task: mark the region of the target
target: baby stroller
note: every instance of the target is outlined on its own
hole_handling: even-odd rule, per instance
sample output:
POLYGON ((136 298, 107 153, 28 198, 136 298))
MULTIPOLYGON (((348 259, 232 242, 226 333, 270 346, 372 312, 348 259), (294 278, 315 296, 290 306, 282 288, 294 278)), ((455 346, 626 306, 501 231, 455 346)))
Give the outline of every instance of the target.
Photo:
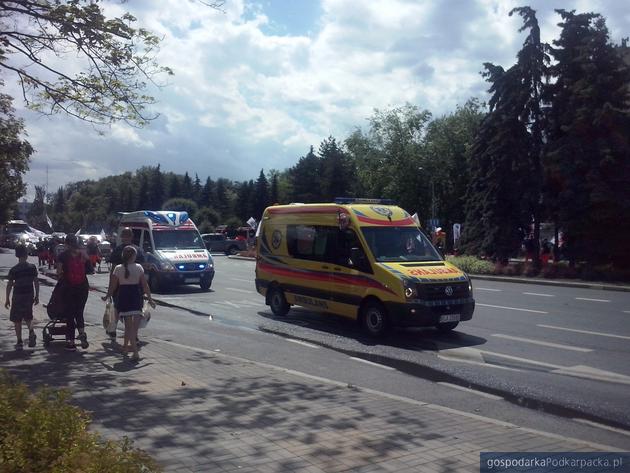
POLYGON ((67 323, 64 314, 62 290, 58 282, 53 291, 49 303, 44 306, 50 319, 44 327, 42 337, 44 347, 48 347, 52 341, 57 341, 66 340, 67 323), (62 338, 54 338, 56 337, 64 337, 62 338))

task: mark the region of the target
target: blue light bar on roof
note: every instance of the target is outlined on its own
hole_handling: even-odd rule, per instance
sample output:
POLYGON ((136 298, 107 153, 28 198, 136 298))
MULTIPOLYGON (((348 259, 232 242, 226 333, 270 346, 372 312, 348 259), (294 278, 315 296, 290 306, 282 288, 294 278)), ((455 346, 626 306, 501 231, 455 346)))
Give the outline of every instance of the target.
POLYGON ((395 205, 395 202, 391 199, 376 199, 364 198, 342 197, 336 197, 333 202, 340 205, 355 204, 370 204, 391 205, 395 205))

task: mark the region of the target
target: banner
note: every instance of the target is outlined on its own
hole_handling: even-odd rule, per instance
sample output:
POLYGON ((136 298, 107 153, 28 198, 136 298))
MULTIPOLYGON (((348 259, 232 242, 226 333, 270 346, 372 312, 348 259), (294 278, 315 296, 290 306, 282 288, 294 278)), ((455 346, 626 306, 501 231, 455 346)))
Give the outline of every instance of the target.
POLYGON ((460 239, 461 235, 461 224, 457 223, 453 223, 453 241, 455 248, 457 245, 457 241, 460 239))

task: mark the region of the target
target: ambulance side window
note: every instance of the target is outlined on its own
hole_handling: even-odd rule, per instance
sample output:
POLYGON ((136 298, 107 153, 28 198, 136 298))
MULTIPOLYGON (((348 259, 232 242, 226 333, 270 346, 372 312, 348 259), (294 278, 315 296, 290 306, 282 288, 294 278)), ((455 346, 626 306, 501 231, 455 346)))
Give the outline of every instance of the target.
POLYGON ((289 254, 295 258, 326 262, 335 262, 336 242, 338 229, 335 227, 304 225, 287 225, 287 246, 289 254))
POLYGON ((144 230, 138 229, 133 229, 132 232, 133 232, 132 243, 135 245, 139 247, 140 245, 141 238, 142 232, 144 230))

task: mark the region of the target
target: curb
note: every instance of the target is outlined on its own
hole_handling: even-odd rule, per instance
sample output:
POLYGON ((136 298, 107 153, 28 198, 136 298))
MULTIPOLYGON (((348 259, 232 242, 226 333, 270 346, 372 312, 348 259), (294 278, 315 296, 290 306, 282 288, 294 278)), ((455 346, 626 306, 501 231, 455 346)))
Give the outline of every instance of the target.
POLYGON ((600 283, 584 283, 572 281, 563 281, 539 279, 534 279, 513 277, 501 276, 468 274, 473 279, 501 282, 544 285, 563 287, 567 287, 589 289, 594 289, 614 291, 625 292, 630 292, 630 286, 615 285, 600 283))

